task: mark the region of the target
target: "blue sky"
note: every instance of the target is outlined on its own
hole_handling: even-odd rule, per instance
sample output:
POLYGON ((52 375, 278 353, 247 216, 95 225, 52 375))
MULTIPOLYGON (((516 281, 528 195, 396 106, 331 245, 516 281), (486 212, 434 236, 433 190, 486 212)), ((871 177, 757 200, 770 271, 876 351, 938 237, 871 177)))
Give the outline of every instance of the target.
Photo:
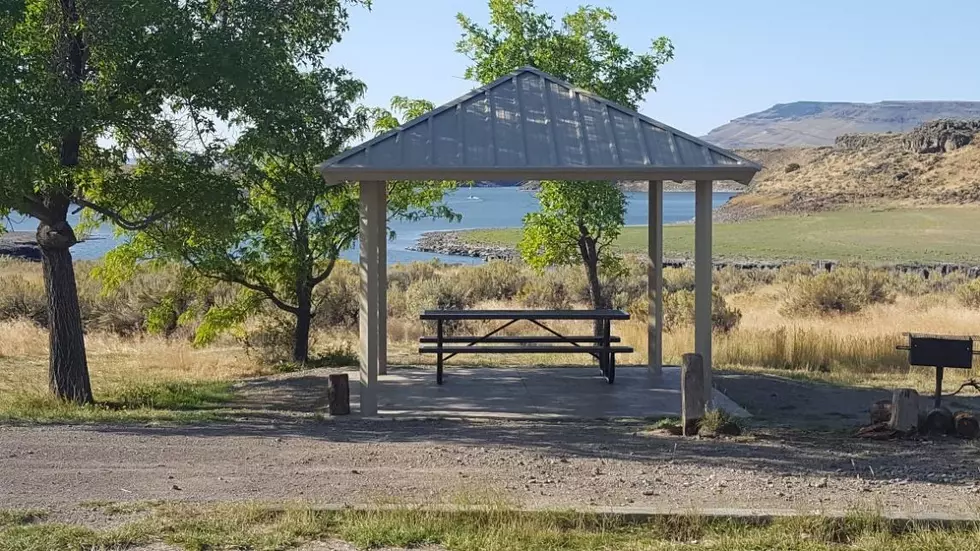
MULTIPOLYGON (((674 40, 676 59, 663 69, 657 92, 649 94, 641 112, 697 136, 732 119, 776 104, 801 100, 873 102, 883 100, 980 100, 980 40, 975 29, 980 17, 980 0, 952 0, 934 3, 917 0, 699 0, 603 0, 582 1, 538 0, 538 7, 559 16, 585 2, 610 7, 620 16, 614 27, 624 43, 636 50, 646 49, 652 39, 663 34, 674 40)), ((453 50, 460 33, 454 17, 459 10, 479 21, 487 20, 486 0, 373 0, 373 9, 352 8, 350 31, 328 57, 331 64, 347 66, 369 85, 366 104, 386 105, 392 95, 404 95, 444 103, 475 87, 461 78, 468 60, 453 50)))

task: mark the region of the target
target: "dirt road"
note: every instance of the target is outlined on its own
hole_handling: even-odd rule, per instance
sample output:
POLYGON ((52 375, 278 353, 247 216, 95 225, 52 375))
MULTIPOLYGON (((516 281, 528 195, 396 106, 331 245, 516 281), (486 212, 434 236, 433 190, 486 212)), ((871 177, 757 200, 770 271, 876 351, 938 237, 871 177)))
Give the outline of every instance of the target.
POLYGON ((395 502, 434 503, 489 497, 523 506, 648 506, 681 511, 721 507, 786 509, 796 511, 839 511, 851 508, 882 508, 898 512, 974 512, 980 504, 980 456, 977 444, 954 440, 935 442, 868 442, 837 433, 808 433, 783 429, 762 429, 743 441, 690 440, 648 434, 642 425, 599 422, 366 421, 354 419, 320 422, 255 417, 231 423, 187 427, 101 426, 0 427, 0 507, 65 507, 91 500, 309 500, 326 504, 395 502))

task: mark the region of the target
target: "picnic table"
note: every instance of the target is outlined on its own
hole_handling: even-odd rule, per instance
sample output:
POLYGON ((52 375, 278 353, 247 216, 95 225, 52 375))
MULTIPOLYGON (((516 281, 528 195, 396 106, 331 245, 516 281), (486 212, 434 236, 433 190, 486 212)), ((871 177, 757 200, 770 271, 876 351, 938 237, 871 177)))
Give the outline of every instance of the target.
POLYGON ((437 384, 443 384, 444 362, 459 354, 585 353, 598 359, 601 375, 611 385, 615 378, 615 355, 634 352, 631 347, 619 345, 621 338, 611 335, 611 322, 615 320, 629 320, 629 314, 621 310, 609 309, 593 310, 427 310, 420 315, 420 320, 436 322, 436 332, 435 336, 423 336, 420 340, 419 354, 436 354, 436 368, 437 384), (446 335, 445 324, 459 321, 500 321, 501 325, 484 335, 446 335), (553 321, 590 321, 599 323, 599 335, 564 335, 546 324, 553 321), (549 333, 545 335, 502 335, 501 331, 523 320, 549 333))

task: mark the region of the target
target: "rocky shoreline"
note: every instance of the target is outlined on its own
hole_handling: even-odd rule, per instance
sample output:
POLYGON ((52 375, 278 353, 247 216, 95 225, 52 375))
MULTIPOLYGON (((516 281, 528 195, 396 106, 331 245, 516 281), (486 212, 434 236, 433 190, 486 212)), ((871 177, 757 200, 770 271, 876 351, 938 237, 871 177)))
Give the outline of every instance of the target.
MULTIPOLYGON (((490 245, 464 242, 459 231, 438 231, 424 233, 417 243, 408 249, 415 251, 492 260, 516 260, 519 256, 515 249, 499 245, 490 245)), ((917 274, 927 278, 933 275, 944 275, 955 272, 965 273, 969 278, 980 278, 980 265, 948 263, 892 263, 881 266, 892 272, 917 274)), ((834 260, 822 260, 807 262, 788 260, 747 260, 715 259, 714 268, 777 270, 787 266, 808 263, 817 269, 831 271, 844 263, 834 260)), ((682 268, 694 268, 694 260, 687 258, 671 258, 664 261, 665 267, 682 268)))
POLYGON ((406 249, 413 251, 464 257, 481 258, 485 260, 513 260, 519 258, 516 250, 505 246, 501 246, 467 243, 461 240, 459 231, 433 231, 424 233, 416 243, 406 249))
POLYGON ((36 261, 41 261, 41 252, 36 242, 36 235, 32 232, 9 232, 0 234, 0 257, 11 257, 25 260, 36 261))

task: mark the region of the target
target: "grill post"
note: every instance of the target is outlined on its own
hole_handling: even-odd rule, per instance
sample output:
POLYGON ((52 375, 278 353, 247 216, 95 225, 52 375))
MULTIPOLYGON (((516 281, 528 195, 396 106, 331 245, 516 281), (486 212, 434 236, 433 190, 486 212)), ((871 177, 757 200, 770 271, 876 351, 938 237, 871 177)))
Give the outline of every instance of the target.
POLYGON ((941 366, 936 366, 936 382, 934 404, 934 408, 938 410, 941 406, 942 394, 942 387, 944 375, 944 368, 941 366))

